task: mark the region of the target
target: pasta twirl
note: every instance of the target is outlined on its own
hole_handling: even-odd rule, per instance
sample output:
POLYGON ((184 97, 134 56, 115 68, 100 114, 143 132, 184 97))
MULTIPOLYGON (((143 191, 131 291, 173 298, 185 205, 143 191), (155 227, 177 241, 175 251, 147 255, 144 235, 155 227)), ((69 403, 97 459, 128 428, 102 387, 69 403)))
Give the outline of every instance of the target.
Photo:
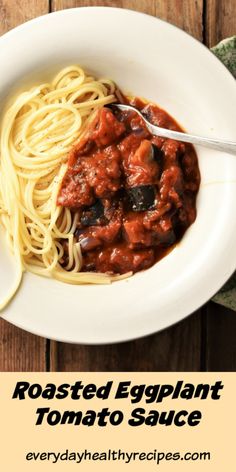
POLYGON ((65 68, 58 73, 51 82, 39 85, 17 96, 13 104, 6 112, 3 118, 1 133, 0 190, 0 219, 5 228, 9 244, 18 266, 18 278, 14 289, 8 297, 0 303, 0 308, 4 307, 13 296, 21 282, 22 274, 24 270, 48 277, 53 277, 61 281, 73 284, 90 283, 110 283, 111 277, 105 274, 79 272, 81 265, 81 252, 79 243, 74 240, 73 234, 76 222, 70 210, 56 205, 56 199, 61 181, 65 172, 68 152, 78 139, 87 125, 93 118, 94 112, 99 108, 114 101, 115 84, 107 79, 96 80, 92 77, 87 75, 81 67, 76 65, 65 68), (63 240, 68 241, 69 261, 66 267, 62 268, 59 262, 64 253, 63 240))

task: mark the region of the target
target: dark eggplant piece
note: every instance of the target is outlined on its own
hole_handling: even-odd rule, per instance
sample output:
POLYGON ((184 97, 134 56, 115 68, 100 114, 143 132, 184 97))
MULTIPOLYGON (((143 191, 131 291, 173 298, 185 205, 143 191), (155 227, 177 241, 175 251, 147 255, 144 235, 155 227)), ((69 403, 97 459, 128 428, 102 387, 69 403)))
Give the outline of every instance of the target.
POLYGON ((147 210, 153 207, 155 200, 156 193, 155 186, 153 185, 140 185, 142 186, 138 186, 127 189, 128 199, 129 197, 129 203, 132 210, 138 212, 147 210))
MULTIPOLYGON (((159 237, 160 239, 160 243, 162 247, 168 247, 172 245, 176 242, 176 235, 173 229, 170 229, 170 230, 164 233, 160 233, 159 237)), ((158 237, 158 234, 157 235, 158 237)))
POLYGON ((97 248, 97 247, 101 245, 101 241, 97 238, 92 236, 85 236, 83 239, 83 237, 79 240, 81 247, 82 251, 85 252, 90 251, 97 248))
POLYGON ((162 168, 164 160, 164 152, 158 147, 154 144, 152 142, 153 156, 153 157, 160 167, 161 168, 162 168))
POLYGON ((92 226, 104 225, 107 221, 104 215, 104 207, 101 201, 101 200, 98 199, 95 203, 95 204, 91 206, 84 210, 81 216, 80 223, 81 223, 83 227, 92 226))

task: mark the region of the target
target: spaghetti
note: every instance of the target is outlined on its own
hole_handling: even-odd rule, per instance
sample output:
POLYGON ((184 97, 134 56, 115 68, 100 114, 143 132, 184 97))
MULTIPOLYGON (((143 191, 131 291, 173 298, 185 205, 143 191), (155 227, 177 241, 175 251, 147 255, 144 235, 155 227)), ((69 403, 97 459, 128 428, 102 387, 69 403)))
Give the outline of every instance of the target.
POLYGON ((56 204, 57 194, 67 167, 67 154, 91 121, 96 110, 114 101, 115 84, 107 79, 96 80, 85 73, 81 67, 75 65, 63 69, 54 78, 52 82, 39 85, 17 96, 13 104, 6 112, 3 118, 1 132, 0 193, 0 218, 6 230, 8 242, 13 253, 18 267, 18 275, 14 288, 0 304, 0 308, 4 307, 14 295, 21 283, 22 273, 26 270, 42 276, 51 277, 70 284, 93 283, 109 283, 113 277, 106 274, 80 272, 82 262, 80 244, 76 242, 73 235, 76 225, 76 216, 68 209, 56 204), (63 269, 59 261, 63 258, 64 248, 63 241, 67 241, 68 263, 63 269))
POLYGON ((96 80, 87 74, 78 66, 71 66, 60 71, 51 83, 45 83, 19 95, 3 117, 1 136, 0 187, 0 218, 6 230, 8 242, 17 264, 17 276, 14 287, 0 304, 1 309, 10 301, 19 286, 24 270, 71 284, 106 284, 150 267, 167 254, 181 238, 188 227, 196 220, 196 198, 200 182, 197 156, 192 145, 152 135, 146 127, 144 120, 134 112, 127 112, 104 106, 118 100, 135 106, 152 123, 165 128, 182 131, 177 122, 166 112, 153 103, 147 102, 136 97, 125 97, 116 88, 114 83, 107 79, 96 80))

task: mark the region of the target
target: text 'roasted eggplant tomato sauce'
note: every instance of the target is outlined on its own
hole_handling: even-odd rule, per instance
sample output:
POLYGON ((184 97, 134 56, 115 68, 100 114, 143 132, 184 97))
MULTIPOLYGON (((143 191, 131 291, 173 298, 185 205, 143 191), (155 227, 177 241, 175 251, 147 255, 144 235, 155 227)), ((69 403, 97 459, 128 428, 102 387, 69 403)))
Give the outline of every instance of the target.
MULTIPOLYGON (((143 120, 133 111, 126 112, 104 107, 98 111, 94 120, 79 143, 74 147, 69 156, 68 168, 62 182, 57 201, 58 205, 67 207, 78 214, 78 223, 74 235, 81 246, 83 257, 82 271, 106 272, 112 274, 123 274, 130 271, 136 272, 149 267, 166 255, 196 218, 196 196, 201 182, 196 153, 192 145, 154 136, 148 131, 143 120)), ((153 103, 147 103, 136 97, 125 102, 138 108, 152 124, 181 132, 180 126, 163 110, 153 103)), ((64 258, 60 263, 65 266, 68 261, 64 258)))

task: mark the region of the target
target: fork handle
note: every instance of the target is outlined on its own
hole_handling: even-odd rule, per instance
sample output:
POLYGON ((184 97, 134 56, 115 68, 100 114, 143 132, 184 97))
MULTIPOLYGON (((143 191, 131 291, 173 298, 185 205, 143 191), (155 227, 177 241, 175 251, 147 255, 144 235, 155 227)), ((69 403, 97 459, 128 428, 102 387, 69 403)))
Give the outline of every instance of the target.
POLYGON ((202 137, 194 135, 184 133, 171 130, 164 129, 151 124, 146 122, 147 126, 151 133, 154 135, 166 138, 175 139, 175 140, 194 144, 203 146, 233 154, 236 154, 236 142, 211 138, 202 137))

